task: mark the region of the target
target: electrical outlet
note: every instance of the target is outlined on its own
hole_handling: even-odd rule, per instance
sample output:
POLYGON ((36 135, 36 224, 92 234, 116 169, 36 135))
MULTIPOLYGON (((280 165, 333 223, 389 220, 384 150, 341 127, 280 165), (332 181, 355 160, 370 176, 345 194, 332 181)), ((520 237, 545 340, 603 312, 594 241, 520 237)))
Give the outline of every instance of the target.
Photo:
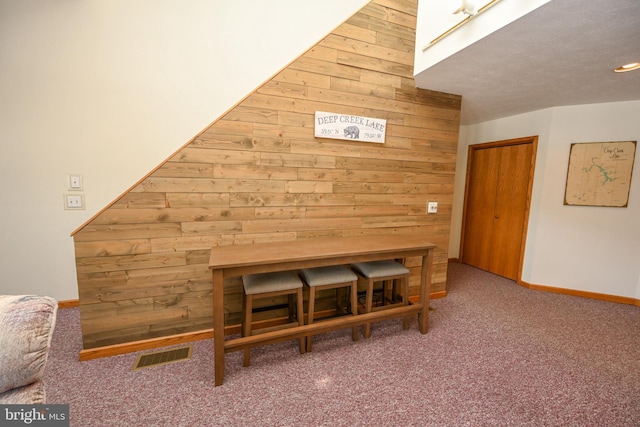
POLYGON ((80 210, 85 209, 84 204, 84 196, 81 194, 64 194, 64 208, 67 210, 80 210))
POLYGON ((438 202, 428 202, 427 205, 427 213, 437 213, 438 209, 438 202))

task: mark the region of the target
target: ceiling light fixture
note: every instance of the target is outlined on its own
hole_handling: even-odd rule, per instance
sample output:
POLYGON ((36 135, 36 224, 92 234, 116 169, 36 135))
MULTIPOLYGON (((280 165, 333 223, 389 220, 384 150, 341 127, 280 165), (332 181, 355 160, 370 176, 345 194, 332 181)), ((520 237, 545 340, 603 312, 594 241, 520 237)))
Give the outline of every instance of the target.
POLYGON ((443 39, 468 22, 486 11, 501 0, 484 0, 480 1, 476 0, 449 0, 447 11, 455 15, 462 12, 467 15, 458 22, 452 27, 434 39, 428 44, 423 47, 421 51, 425 51, 439 41, 443 39))
POLYGON ((473 16, 477 14, 477 7, 476 9, 475 1, 471 0, 449 0, 449 9, 453 15, 463 12, 465 15, 473 16))
POLYGON ((614 70, 615 72, 619 73, 631 71, 640 69, 640 63, 631 63, 619 67, 614 70))

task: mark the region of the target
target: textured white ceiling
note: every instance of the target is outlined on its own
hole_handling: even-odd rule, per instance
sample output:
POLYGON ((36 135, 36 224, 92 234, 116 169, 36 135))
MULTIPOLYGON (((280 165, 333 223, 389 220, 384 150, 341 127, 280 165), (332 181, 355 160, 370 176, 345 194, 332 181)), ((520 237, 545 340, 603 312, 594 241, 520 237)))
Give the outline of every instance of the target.
POLYGON ((415 75, 417 87, 463 95, 461 124, 471 124, 555 106, 640 100, 640 70, 626 73, 613 73, 616 67, 632 62, 640 62, 640 0, 553 0, 548 3, 466 48, 429 68, 415 75))

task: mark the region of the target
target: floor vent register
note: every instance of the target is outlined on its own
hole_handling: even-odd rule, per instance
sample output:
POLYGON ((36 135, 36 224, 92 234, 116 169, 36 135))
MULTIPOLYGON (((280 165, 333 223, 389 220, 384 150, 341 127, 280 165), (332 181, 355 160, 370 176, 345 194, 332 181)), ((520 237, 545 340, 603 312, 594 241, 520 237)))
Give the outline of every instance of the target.
POLYGON ((184 360, 187 360, 191 358, 192 350, 192 346, 189 346, 162 351, 139 355, 132 370, 137 370, 171 363, 184 360))

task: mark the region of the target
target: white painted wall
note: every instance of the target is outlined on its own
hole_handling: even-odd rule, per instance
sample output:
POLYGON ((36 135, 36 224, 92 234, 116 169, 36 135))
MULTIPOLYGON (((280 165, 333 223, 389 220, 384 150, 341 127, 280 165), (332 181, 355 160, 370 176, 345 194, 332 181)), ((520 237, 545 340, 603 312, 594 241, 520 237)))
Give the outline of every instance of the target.
MULTIPOLYGON (((464 192, 467 149, 470 144, 474 144, 535 135, 539 135, 536 167, 522 280, 528 283, 636 298, 640 295, 640 196, 640 173, 633 174, 628 208, 568 206, 563 205, 570 143, 640 140, 640 101, 627 102, 558 107, 469 126, 462 126, 459 148, 458 173, 456 177, 452 233, 449 256, 458 258, 464 192)), ((636 171, 639 162, 636 154, 636 171)))
POLYGON ((0 204, 0 294, 42 293, 63 300, 78 298, 71 232, 88 220, 232 106, 365 5, 368 0, 273 0, 268 2, 229 0, 120 0, 98 1, 4 0, 0 2, 0 204), (63 194, 67 192, 66 181, 68 173, 83 174, 86 211, 64 211, 63 194))
MULTIPOLYGON (((367 0, 275 0, 268 2, 229 0, 220 1, 198 0, 123 0, 68 2, 44 0, 3 0, 0 4, 0 273, 0 294, 34 293, 50 295, 62 300, 77 298, 73 242, 70 233, 126 190, 235 103, 367 3, 367 0), (83 211, 64 211, 62 201, 68 173, 83 174, 87 209, 83 211)), ((640 298, 639 172, 635 174, 628 209, 573 207, 562 206, 570 142, 640 139, 639 102, 550 109, 462 128, 455 193, 450 257, 458 257, 467 144, 540 134, 535 181, 523 280, 532 283, 640 298)))
MULTIPOLYGON (((638 281, 636 294, 635 298, 639 300, 640 300, 640 277, 639 275, 638 281)), ((640 247, 639 247, 637 252, 638 252, 636 259, 636 262, 640 263, 640 247)))

